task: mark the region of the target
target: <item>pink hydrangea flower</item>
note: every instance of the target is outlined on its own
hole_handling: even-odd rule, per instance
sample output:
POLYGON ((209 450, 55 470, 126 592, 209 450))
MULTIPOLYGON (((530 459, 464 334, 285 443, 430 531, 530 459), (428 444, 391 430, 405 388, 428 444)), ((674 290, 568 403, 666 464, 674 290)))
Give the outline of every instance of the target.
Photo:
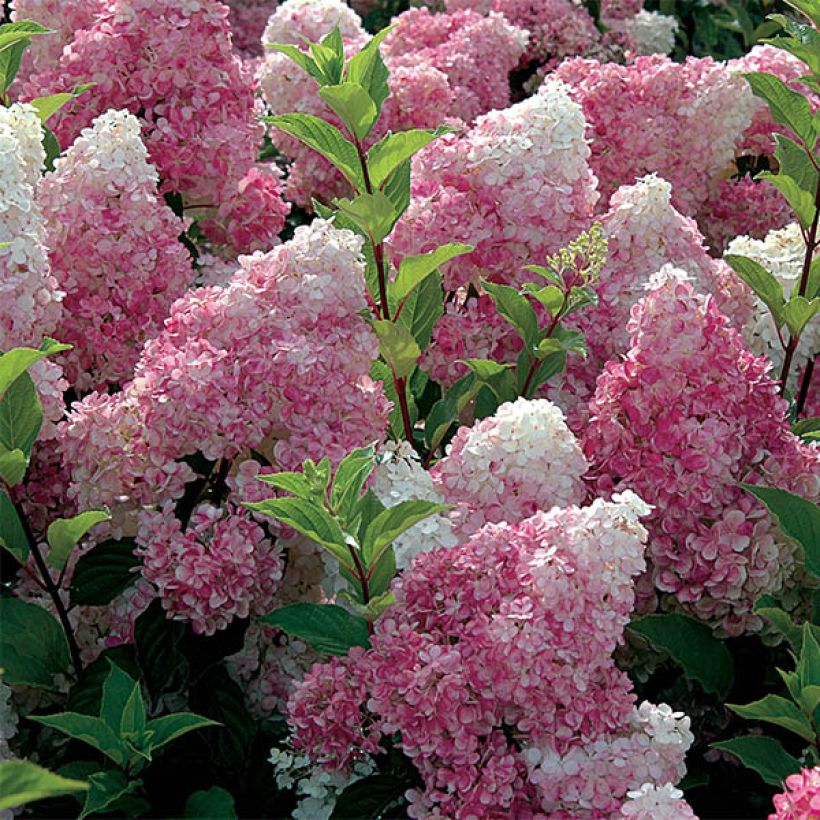
POLYGON ((431 14, 427 8, 414 8, 400 14, 393 22, 396 26, 384 42, 383 55, 390 68, 422 64, 434 67, 446 74, 453 96, 453 105, 443 113, 470 122, 490 110, 506 108, 510 103, 509 74, 516 66, 527 42, 527 32, 510 24, 501 14, 493 13, 486 17, 467 9, 450 14, 431 14))
POLYGON ((578 442, 567 426, 559 408, 545 399, 531 400, 521 399, 500 406, 494 415, 477 422, 471 427, 461 427, 447 448, 447 456, 436 464, 431 473, 434 482, 439 485, 447 502, 461 505, 459 524, 462 531, 473 532, 487 522, 508 522, 514 524, 542 510, 579 503, 585 498, 585 489, 581 479, 588 466, 578 442))
MULTIPOLYGON (((33 75, 24 86, 24 98, 46 95, 83 83, 94 82, 94 91, 63 107, 51 124, 63 145, 68 145, 93 118, 109 108, 125 109, 139 117, 150 158, 159 171, 162 192, 181 193, 186 208, 218 209, 222 203, 235 197, 238 184, 254 164, 264 130, 257 119, 252 78, 232 50, 227 7, 216 0, 111 0, 89 28, 78 31, 73 41, 65 48, 56 67, 33 75)), ((244 252, 251 248, 236 247, 233 252, 244 252)), ((267 239, 268 223, 260 239, 267 239)))
POLYGON ((777 486, 813 500, 820 498, 820 452, 801 443, 790 431, 786 420, 787 404, 768 375, 770 363, 747 352, 739 331, 719 312, 713 299, 699 295, 685 274, 667 265, 651 282, 646 296, 634 307, 628 328, 632 344, 624 359, 609 362, 599 378, 584 439, 584 451, 592 466, 590 475, 599 491, 633 489, 655 507, 649 522, 651 536, 648 556, 655 588, 672 603, 734 635, 762 626, 752 604, 764 593, 778 593, 795 569, 795 546, 779 532, 762 506, 739 486, 742 481, 777 486))
POLYGON ((230 8, 230 21, 233 46, 242 56, 254 58, 262 56, 264 52, 262 45, 262 36, 268 20, 279 4, 279 0, 227 0, 227 4, 230 8))
POLYGON ((672 183, 672 204, 684 214, 692 217, 709 197, 708 182, 727 169, 735 155, 735 147, 751 120, 755 105, 750 89, 743 79, 710 58, 689 58, 683 63, 676 63, 663 55, 637 57, 632 64, 626 66, 583 59, 567 60, 556 69, 557 76, 569 85, 572 96, 581 106, 589 126, 592 148, 591 164, 599 180, 604 204, 620 185, 633 183, 639 177, 655 172, 672 183))
POLYGON ((505 110, 487 113, 462 137, 448 135, 431 144, 413 159, 412 202, 390 237, 391 248, 396 257, 429 251, 447 242, 460 241, 475 245, 475 251, 449 262, 444 270, 445 286, 450 291, 485 278, 503 282, 522 282, 522 266, 539 260, 576 238, 589 224, 597 198, 596 181, 588 165, 589 151, 584 134, 586 126, 579 106, 571 100, 564 84, 548 81, 536 95, 505 110), (528 209, 522 219, 522 208, 528 209))
POLYGON ((820 815, 820 766, 810 769, 803 769, 800 773, 789 776, 786 780, 784 792, 774 796, 774 805, 775 811, 769 816, 769 820, 809 820, 820 815))
POLYGON ((282 577, 283 567, 279 548, 273 545, 260 525, 251 520, 245 512, 229 506, 226 511, 204 503, 195 509, 185 530, 169 505, 158 511, 146 510, 140 513, 136 552, 142 559, 142 576, 156 586, 164 609, 175 619, 189 622, 195 633, 210 635, 224 628, 236 618, 247 618, 251 613, 262 615, 271 608, 274 591, 282 577))
POLYGON ((40 184, 40 202, 47 217, 47 239, 52 270, 61 290, 65 292, 63 317, 55 332, 61 340, 74 346, 64 357, 66 372, 74 388, 81 392, 100 386, 121 384, 131 376, 144 342, 158 335, 172 303, 191 285, 194 277, 190 256, 177 237, 186 229, 183 221, 174 215, 157 193, 157 171, 148 161, 137 118, 124 111, 110 111, 98 117, 90 128, 86 129, 40 184))
POLYGON ((295 746, 323 767, 346 770, 362 757, 379 751, 380 737, 398 734, 398 746, 420 771, 425 787, 410 793, 410 817, 565 816, 618 811, 628 791, 646 782, 676 782, 684 774, 683 757, 692 739, 687 720, 667 707, 636 706, 628 678, 616 668, 611 656, 627 622, 633 602, 632 578, 642 571, 645 532, 637 520, 648 508, 629 492, 610 503, 599 500, 588 508, 555 508, 515 524, 488 524, 458 548, 421 554, 394 586, 397 603, 376 622, 370 650, 354 648, 349 656, 316 666, 298 687, 288 706, 295 746))
POLYGON ((70 494, 86 506, 134 507, 178 496, 192 472, 179 459, 199 451, 209 459, 234 458, 247 448, 264 451, 279 469, 296 469, 306 457, 340 460, 349 450, 383 437, 389 405, 380 386, 369 379, 370 364, 377 354, 378 338, 357 313, 366 307, 361 238, 320 219, 297 230, 293 239, 270 252, 241 258, 242 267, 224 287, 195 288, 175 303, 162 333, 147 344, 136 367, 134 379, 114 396, 89 395, 74 407, 62 431, 62 449, 73 478, 70 494))

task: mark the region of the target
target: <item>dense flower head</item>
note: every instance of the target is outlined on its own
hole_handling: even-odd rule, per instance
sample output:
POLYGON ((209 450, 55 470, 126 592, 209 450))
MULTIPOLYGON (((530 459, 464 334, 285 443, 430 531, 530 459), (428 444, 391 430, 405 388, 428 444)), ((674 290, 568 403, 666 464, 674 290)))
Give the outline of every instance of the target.
MULTIPOLYGON (((64 295, 50 268, 47 252, 45 223, 36 191, 44 161, 41 123, 36 110, 28 104, 14 104, 8 107, 0 106, 0 246, 0 315, 0 352, 18 346, 39 347, 45 336, 53 336, 63 311, 62 300, 64 295)), ((62 394, 68 387, 61 368, 52 361, 42 360, 31 367, 30 373, 38 389, 47 422, 41 430, 41 438, 52 438, 55 431, 52 423, 63 414, 62 394)))
POLYGON ((398 747, 413 761, 424 781, 424 789, 410 793, 413 817, 532 816, 542 812, 617 811, 629 790, 648 782, 676 782, 683 774, 682 758, 691 740, 687 721, 666 707, 636 706, 628 678, 614 666, 611 655, 628 620, 633 602, 632 578, 642 571, 644 530, 637 519, 649 509, 633 494, 627 493, 610 503, 599 500, 586 508, 555 508, 515 524, 488 524, 458 548, 420 554, 394 587, 397 603, 376 622, 370 651, 354 648, 348 657, 314 667, 288 704, 295 747, 329 769, 348 769, 356 760, 379 750, 380 736, 398 734, 398 747), (585 749, 595 750, 589 766, 570 764, 585 749), (580 785, 594 774, 595 787, 589 790, 580 785))
POLYGON ((251 58, 255 58, 263 55, 262 37, 270 16, 275 12, 280 0, 226 0, 230 10, 230 22, 233 46, 241 55, 251 58))
POLYGON ((429 65, 445 73, 453 94, 453 104, 446 113, 468 122, 492 109, 501 109, 510 105, 510 86, 508 75, 516 66, 528 39, 527 32, 510 24, 501 14, 492 13, 486 17, 469 10, 446 14, 432 14, 427 8, 413 8, 399 15, 394 21, 395 27, 385 40, 382 52, 391 70, 402 66, 429 65))
POLYGON ((106 0, 11 0, 11 20, 16 21, 36 21, 51 32, 33 37, 31 43, 22 57, 20 69, 16 78, 16 83, 22 82, 33 72, 52 70, 58 63, 64 47, 72 41, 77 31, 88 28, 93 24, 96 17, 104 8, 106 0))
POLYGON ((575 239, 589 224, 597 197, 596 180, 588 165, 589 149, 584 138, 585 122, 579 106, 571 100, 564 84, 553 81, 546 83, 537 94, 504 110, 484 114, 464 136, 447 135, 431 144, 413 159, 411 203, 390 238, 393 253, 399 257, 428 251, 448 242, 461 241, 474 245, 475 250, 446 264, 445 286, 449 291, 484 278, 505 282, 521 281, 521 266, 539 260, 575 239))
POLYGON ((298 227, 293 239, 270 252, 240 258, 242 267, 225 286, 194 289, 175 303, 161 335, 147 343, 130 384, 112 397, 90 396, 75 406, 63 430, 63 449, 75 480, 72 491, 95 503, 113 504, 122 495, 134 503, 154 501, 158 492, 178 493, 186 468, 177 460, 200 451, 209 459, 234 458, 246 448, 270 448, 269 459, 281 469, 296 469, 306 457, 340 460, 351 448, 382 438, 389 406, 380 385, 367 376, 378 345, 375 334, 357 314, 365 305, 361 238, 318 219, 309 226, 298 227))
POLYGON ((279 551, 266 536, 264 530, 245 513, 230 506, 225 510, 203 503, 195 509, 185 530, 173 513, 172 507, 166 506, 159 511, 145 510, 140 513, 138 534, 136 540, 144 578, 156 585, 163 607, 173 618, 191 623, 194 633, 210 635, 226 626, 235 618, 246 618, 252 613, 260 615, 270 610, 275 589, 282 577, 283 566, 279 551))
POLYGON ((65 295, 63 316, 56 330, 61 341, 74 345, 65 358, 67 374, 76 390, 82 391, 102 385, 123 383, 130 377, 145 340, 157 336, 174 300, 183 294, 194 278, 190 256, 178 239, 185 227, 183 220, 175 216, 157 194, 157 171, 148 161, 137 118, 125 111, 110 111, 99 116, 79 137, 40 184, 40 202, 46 215, 48 252, 53 273, 65 295))
POLYGON ((578 442, 567 426, 559 408, 545 399, 529 400, 520 398, 501 405, 494 415, 478 421, 471 427, 461 427, 447 448, 447 454, 433 469, 432 478, 441 488, 447 502, 463 505, 460 528, 472 533, 486 522, 517 523, 538 511, 582 502, 585 493, 582 477, 588 466, 578 442))
POLYGON ((587 8, 568 0, 541 0, 535 3, 530 0, 446 0, 445 4, 448 11, 453 13, 463 9, 468 9, 487 14, 497 13, 504 16, 512 25, 529 32, 527 47, 520 61, 520 68, 529 69, 538 66, 553 67, 565 57, 595 54, 600 47, 601 37, 587 8))
POLYGON ((730 165, 735 155, 735 146, 750 122, 756 104, 746 81, 710 58, 689 58, 683 63, 676 63, 663 55, 637 57, 629 66, 578 58, 565 61, 556 70, 557 76, 569 85, 572 96, 582 107, 592 141, 591 164, 599 180, 604 204, 620 185, 629 184, 648 173, 657 173, 672 183, 672 202, 684 215, 693 216, 709 195, 708 183, 730 165))
POLYGON ((674 17, 642 9, 632 16, 607 23, 613 32, 620 36, 628 49, 638 55, 667 54, 671 53, 675 44, 675 35, 679 27, 678 20, 674 17))
MULTIPOLYGON (((749 257, 760 264, 773 275, 780 285, 787 300, 796 293, 800 282, 806 250, 806 246, 799 223, 793 222, 783 229, 771 231, 763 240, 753 239, 747 236, 739 236, 729 243, 726 253, 749 257)), ((785 353, 780 343, 774 321, 767 306, 755 295, 753 313, 743 330, 749 348, 757 355, 765 355, 773 361, 777 372, 783 363, 785 353)), ((809 323, 801 334, 800 341, 794 356, 794 364, 787 387, 794 392, 799 370, 814 355, 820 350, 820 322, 815 318, 809 323)))
POLYGON ((318 42, 338 26, 343 39, 347 43, 358 43, 362 45, 370 37, 362 25, 360 16, 341 0, 286 0, 274 10, 267 23, 262 39, 263 44, 274 43, 304 46, 304 37, 311 42, 318 42))
POLYGON ((761 626, 751 607, 761 594, 778 592, 795 569, 795 546, 781 535, 762 506, 739 486, 742 481, 780 487, 813 500, 820 498, 820 454, 791 434, 786 418, 788 403, 778 396, 776 383, 768 376, 769 362, 753 356, 744 346, 742 336, 717 309, 714 299, 698 294, 685 273, 667 265, 650 282, 646 296, 633 309, 629 325, 632 345, 623 360, 609 361, 598 380, 595 396, 590 403, 591 421, 584 434, 584 450, 592 466, 590 476, 601 491, 630 487, 655 507, 649 524, 651 577, 659 592, 671 594, 679 606, 733 634, 761 626))
POLYGON ((786 778, 784 791, 774 796, 773 802, 775 811, 769 816, 769 820, 810 820, 820 814, 820 766, 810 769, 803 769, 800 773, 791 775, 786 778))
MULTIPOLYGON (((713 294, 720 309, 739 327, 748 320, 751 310, 751 298, 746 287, 724 263, 709 256, 695 221, 679 213, 672 205, 672 191, 669 183, 655 175, 648 175, 630 186, 623 186, 612 196, 609 211, 600 219, 607 241, 607 261, 595 286, 599 303, 579 313, 571 321, 586 334, 588 354, 586 360, 575 357, 570 360, 566 387, 576 395, 570 403, 575 417, 582 410, 576 403, 588 401, 595 389, 595 380, 606 362, 625 352, 630 344, 627 325, 632 307, 644 295, 646 282, 665 264, 671 263, 690 273, 701 292, 713 294)), ((567 405, 568 395, 558 399, 567 405)), ((578 419, 573 418, 573 427, 577 426, 578 419)))
POLYGON ((78 31, 73 41, 66 47, 56 68, 33 75, 24 86, 25 97, 34 97, 65 90, 79 84, 94 82, 93 92, 82 96, 75 102, 70 102, 55 116, 53 128, 64 146, 69 144, 94 117, 110 108, 125 109, 139 117, 151 161, 159 171, 162 191, 182 194, 186 207, 216 207, 235 194, 237 183, 254 163, 263 131, 256 117, 252 78, 232 51, 227 7, 216 0, 111 0, 89 28, 78 31))

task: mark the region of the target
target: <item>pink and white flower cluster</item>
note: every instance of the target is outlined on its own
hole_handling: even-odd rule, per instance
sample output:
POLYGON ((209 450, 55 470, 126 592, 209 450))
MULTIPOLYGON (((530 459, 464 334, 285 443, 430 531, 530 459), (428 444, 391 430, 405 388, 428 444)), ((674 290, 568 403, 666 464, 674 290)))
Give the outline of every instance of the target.
POLYGON ((632 578, 642 571, 644 530, 637 520, 649 510, 634 494, 626 493, 608 502, 598 500, 589 507, 554 508, 517 523, 488 524, 457 548, 420 554, 394 587, 397 603, 376 623, 371 650, 353 649, 349 656, 313 667, 288 704, 294 744, 322 767, 346 770, 362 757, 379 751, 383 736, 399 735, 398 745, 421 772, 425 789, 410 792, 410 816, 571 816, 580 812, 618 812, 628 792, 648 782, 675 783, 684 774, 683 757, 692 739, 687 720, 667 707, 637 706, 627 677, 615 667, 612 656, 633 605, 632 578), (587 639, 577 641, 579 629, 587 639))
POLYGON ((780 487, 812 500, 820 499, 820 453, 791 434, 786 417, 788 403, 778 395, 776 383, 768 376, 770 362, 753 356, 744 346, 742 336, 717 309, 714 299, 700 295, 684 272, 667 265, 652 279, 646 296, 634 307, 628 327, 632 344, 624 359, 608 362, 598 380, 583 441, 595 486, 601 492, 632 488, 655 508, 648 525, 651 536, 648 553, 652 583, 663 597, 734 635, 761 626, 760 618, 752 613, 753 604, 762 594, 779 592, 796 568, 795 545, 780 533, 763 507, 739 486, 742 481, 780 487))
POLYGON ((820 814, 820 766, 810 769, 803 769, 800 773, 792 775, 786 778, 784 791, 774 796, 774 805, 775 811, 769 816, 769 820, 810 820, 820 814))
MULTIPOLYGON (((254 166, 263 131, 257 119, 252 78, 232 51, 227 7, 216 0, 115 0, 104 4, 89 26, 75 32, 74 39, 65 47, 57 64, 31 76, 22 88, 24 99, 60 92, 85 83, 94 83, 94 91, 68 103, 54 118, 53 127, 63 146, 69 145, 93 118, 110 108, 127 110, 139 118, 151 162, 158 168, 162 191, 181 195, 186 208, 199 209, 229 225, 243 218, 245 210, 231 206, 241 185, 254 166)), ((269 248, 282 228, 287 210, 280 202, 278 175, 269 173, 254 182, 263 187, 267 208, 253 210, 244 229, 250 236, 234 230, 227 241, 244 241, 229 248, 235 253, 269 248)))
POLYGON ((75 389, 81 392, 102 385, 123 383, 130 378, 145 341, 158 335, 174 300, 183 294, 194 278, 190 256, 178 238, 185 228, 184 221, 174 215, 157 193, 158 175, 141 140, 139 121, 125 111, 108 111, 83 132, 40 184, 39 201, 46 218, 46 233, 51 269, 64 294, 62 318, 55 331, 60 340, 74 346, 65 357, 66 373, 75 389))

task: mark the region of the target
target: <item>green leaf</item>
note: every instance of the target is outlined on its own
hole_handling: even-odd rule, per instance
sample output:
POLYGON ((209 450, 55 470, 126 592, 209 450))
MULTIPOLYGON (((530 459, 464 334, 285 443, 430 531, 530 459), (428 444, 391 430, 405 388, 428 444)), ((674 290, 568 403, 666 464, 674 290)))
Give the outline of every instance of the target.
MULTIPOLYGON (((489 389, 496 400, 496 405, 510 401, 514 401, 517 396, 515 378, 511 364, 501 364, 491 360, 468 359, 464 361, 478 380, 489 389)), ((476 407, 476 419, 486 417, 480 413, 480 409, 476 407)), ((487 391, 480 391, 477 398, 481 398, 487 391)), ((492 409, 487 415, 494 413, 496 409, 492 409)))
POLYGON ((71 349, 71 346, 58 343, 47 337, 40 349, 26 348, 15 348, 0 356, 0 398, 13 383, 35 363, 48 356, 71 349))
POLYGON ((83 820, 83 818, 110 808, 122 797, 137 790, 141 787, 141 780, 129 780, 123 771, 114 769, 95 773, 89 777, 90 789, 88 793, 81 813, 78 820, 83 820))
POLYGON ((28 458, 39 433, 43 420, 43 411, 34 383, 28 373, 22 373, 11 385, 0 400, 0 445, 7 451, 18 449, 28 458))
POLYGON ((320 84, 326 80, 323 72, 312 58, 295 45, 274 43, 264 43, 265 47, 271 50, 279 52, 285 55, 301 68, 320 84))
POLYGON ((786 639, 795 652, 799 652, 802 645, 802 631, 785 611, 775 606, 771 596, 763 596, 754 604, 754 612, 772 624, 786 639))
POLYGON ((784 305, 782 312, 783 317, 793 337, 796 338, 800 336, 807 325, 820 310, 820 298, 815 298, 810 301, 804 297, 797 295, 791 297, 788 302, 784 305))
POLYGON ((324 82, 319 85, 340 83, 344 70, 344 46, 340 30, 338 25, 317 44, 311 43, 310 48, 317 66, 322 73, 324 82))
POLYGON ((411 164, 409 160, 400 165, 390 176, 382 189, 385 195, 393 206, 397 214, 401 215, 406 211, 409 205, 411 197, 411 164))
POLYGON ((382 106, 390 93, 388 83, 389 73, 379 51, 381 43, 394 27, 392 25, 384 28, 372 37, 370 41, 355 55, 350 60, 347 67, 347 76, 350 81, 359 85, 366 91, 376 107, 377 112, 381 112, 382 106))
POLYGON ((110 520, 111 516, 107 511, 97 510, 90 510, 68 519, 57 519, 50 524, 47 531, 47 540, 51 549, 47 558, 49 565, 57 569, 62 570, 73 548, 96 524, 110 520))
POLYGON ((740 484, 743 488, 754 495, 765 505, 780 527, 784 534, 798 542, 803 547, 806 570, 820 578, 820 510, 817 505, 781 489, 747 484, 740 484))
POLYGON ((54 94, 46 97, 39 97, 31 100, 30 104, 36 109, 41 122, 44 123, 55 113, 60 110, 63 106, 89 89, 93 87, 94 83, 78 85, 72 92, 66 92, 54 94))
POLYGON ((303 473, 295 472, 278 472, 280 473, 258 475, 257 479, 262 482, 272 486, 278 489, 284 490, 300 498, 307 499, 313 498, 315 493, 311 484, 305 477, 303 473))
POLYGON ((398 536, 417 523, 433 515, 451 508, 451 505, 444 504, 423 500, 405 500, 381 512, 371 523, 367 529, 362 547, 362 552, 367 568, 377 563, 382 553, 398 536))
POLYGON ((524 290, 543 305, 553 317, 558 315, 564 304, 565 300, 563 288, 553 285, 541 287, 535 284, 530 283, 524 286, 524 290))
POLYGON ((431 252, 419 255, 405 257, 400 263, 398 273, 395 280, 390 286, 391 303, 397 307, 407 296, 429 276, 435 273, 441 265, 456 257, 474 251, 473 245, 451 243, 442 246, 431 252))
POLYGON ((353 646, 370 647, 367 623, 365 619, 354 616, 341 607, 333 604, 296 603, 282 607, 264 616, 259 620, 264 624, 278 628, 287 633, 301 638, 318 651, 325 654, 345 656, 353 646))
POLYGON ((464 361, 480 381, 487 382, 500 375, 509 372, 510 364, 504 364, 496 362, 492 360, 472 359, 465 359, 464 361))
POLYGON ((456 382, 447 392, 444 397, 433 405, 425 423, 425 441, 430 449, 438 447, 450 427, 455 421, 462 410, 476 395, 483 385, 472 373, 456 382))
POLYGON ((22 56, 31 43, 30 39, 26 38, 0 50, 0 99, 4 98, 10 86, 14 80, 19 70, 22 56))
POLYGON ((372 146, 367 155, 368 165, 371 181, 374 188, 380 189, 394 171, 404 163, 411 159, 413 155, 450 129, 429 130, 423 129, 414 129, 397 133, 388 133, 372 146))
POLYGON ((294 113, 261 118, 264 122, 290 134, 321 154, 340 170, 353 187, 360 191, 364 187, 358 154, 355 147, 336 127, 313 115, 294 113))
POLYGON ((812 222, 815 214, 814 197, 802 189, 794 179, 784 173, 774 174, 767 172, 762 172, 755 177, 759 180, 767 180, 776 187, 791 205, 804 228, 808 228, 812 222))
POLYGON ((817 438, 817 434, 820 433, 820 417, 814 417, 812 418, 804 419, 796 423, 792 427, 792 433, 807 440, 811 440, 817 438))
POLYGON ((151 751, 158 749, 178 738, 192 731, 203 728, 223 725, 218 722, 193 713, 181 712, 149 720, 146 726, 146 732, 151 735, 149 744, 151 751))
POLYGON ((409 329, 420 349, 424 350, 429 344, 432 336, 433 327, 444 312, 444 300, 440 278, 436 276, 429 276, 413 289, 407 297, 398 321, 409 329))
POLYGON ((644 616, 632 622, 629 629, 669 655, 683 670, 689 678, 701 684, 705 691, 724 697, 732 685, 734 673, 732 657, 725 645, 713 636, 709 627, 693 618, 681 614, 671 613, 644 616))
POLYGON ((796 669, 800 689, 810 686, 820 685, 820 646, 810 623, 803 623, 803 640, 800 654, 796 669))
POLYGON ((726 704, 728 708, 745 719, 771 723, 786 729, 798 735, 809 742, 814 742, 814 732, 808 718, 792 701, 776 695, 770 694, 759 700, 745 705, 726 704))
POLYGON ((522 350, 516 368, 516 380, 517 392, 526 398, 530 398, 534 395, 538 388, 554 376, 563 372, 566 366, 567 357, 565 352, 561 351, 546 354, 539 362, 530 380, 525 395, 524 388, 530 366, 529 359, 526 354, 526 350, 522 350))
POLYGON ((355 449, 341 461, 336 471, 331 492, 331 503, 334 509, 340 511, 345 517, 351 515, 359 500, 364 483, 372 472, 375 466, 375 444, 367 447, 355 449))
POLYGON ((36 604, 26 603, 15 598, 0 598, 0 666, 3 670, 3 678, 6 683, 53 689, 55 675, 67 674, 69 666, 69 653, 65 634, 54 616, 36 604))
POLYGON ((63 777, 26 760, 0 760, 0 811, 21 806, 29 802, 87 790, 90 786, 84 782, 63 777))
POLYGON ((482 285, 495 302, 498 311, 512 325, 524 342, 525 346, 528 350, 533 350, 537 344, 538 328, 537 316, 530 302, 514 288, 509 286, 483 281, 482 285))
POLYGON ((320 96, 336 113, 350 132, 360 141, 364 140, 372 128, 379 115, 375 104, 366 91, 359 84, 352 82, 344 82, 337 85, 327 85, 319 89, 320 96))
POLYGON ((783 323, 782 308, 785 300, 782 287, 775 277, 756 261, 744 256, 728 254, 724 258, 742 280, 748 284, 756 295, 764 302, 771 312, 778 327, 783 323))
POLYGON ((769 737, 753 735, 735 738, 727 741, 711 744, 712 748, 718 749, 728 752, 736 757, 747 767, 758 773, 767 784, 777 787, 782 787, 783 782, 788 776, 799 772, 801 768, 799 761, 787 752, 779 741, 769 737))
POLYGON ((54 33, 53 30, 47 28, 35 22, 25 20, 6 24, 0 25, 0 50, 4 50, 12 45, 35 35, 50 33, 54 33))
POLYGON ((346 538, 337 520, 321 507, 309 501, 298 498, 281 498, 243 504, 248 508, 279 520, 327 549, 343 563, 348 563, 350 559, 346 538))
POLYGON ((775 153, 780 173, 792 178, 800 189, 805 191, 813 197, 817 189, 818 173, 805 149, 783 134, 774 134, 777 145, 775 153))
POLYGON ((775 75, 759 72, 744 74, 752 89, 754 94, 766 102, 774 119, 788 128, 806 144, 809 149, 813 149, 816 137, 811 109, 808 99, 792 89, 775 75))
POLYGON ((390 774, 373 774, 350 784, 341 793, 337 799, 331 815, 331 820, 374 818, 384 817, 389 809, 401 800, 405 792, 411 784, 390 774))
POLYGON ((234 799, 230 792, 214 785, 206 791, 202 790, 192 793, 186 801, 184 812, 184 818, 200 818, 204 820, 236 820, 237 816, 234 799))
POLYGON ((140 564, 140 559, 134 555, 135 539, 125 538, 120 540, 109 540, 101 543, 83 554, 77 562, 72 578, 70 590, 70 606, 97 606, 106 605, 133 584, 139 576, 134 571, 140 564))
POLYGON ((816 26, 820 27, 820 9, 817 4, 816 0, 786 0, 787 4, 801 12, 813 22, 816 26))
POLYGON ((119 735, 101 718, 74 712, 66 712, 49 715, 38 716, 30 715, 29 719, 35 721, 91 746, 109 758, 119 766, 124 766, 129 757, 129 750, 119 735))
POLYGON ((813 299, 819 295, 820 295, 820 255, 812 260, 807 283, 806 294, 806 298, 813 299))
POLYGON ((47 126, 43 126, 43 145, 45 153, 44 168, 48 171, 54 171, 54 162, 60 155, 61 151, 61 147, 55 135, 47 126))
POLYGON ((386 320, 374 320, 371 324, 379 340, 379 353, 391 367, 397 378, 406 378, 412 373, 421 354, 421 349, 410 331, 403 323, 386 320))
MULTIPOLYGON (((19 448, 8 451, 0 445, 0 477, 8 486, 13 487, 20 483, 25 475, 28 464, 26 454, 19 448)), ((2 531, 2 523, 0 523, 0 531, 2 531)))
POLYGON ((30 552, 28 540, 24 529, 13 503, 5 491, 0 488, 0 547, 7 550, 22 564, 26 562, 30 552))
POLYGON ((135 688, 140 685, 129 675, 113 662, 109 662, 109 672, 103 684, 102 697, 99 716, 113 731, 119 735, 123 719, 123 714, 135 688))
POLYGON ((380 244, 390 232, 399 216, 392 203, 386 195, 379 190, 374 193, 362 193, 352 200, 346 199, 337 199, 333 202, 341 212, 359 226, 371 239, 374 244, 380 244))
POLYGON ((384 550, 378 560, 371 568, 371 575, 368 583, 371 599, 368 605, 368 616, 370 620, 374 620, 390 605, 395 601, 395 597, 389 590, 391 582, 395 578, 397 569, 394 549, 391 546, 384 550))

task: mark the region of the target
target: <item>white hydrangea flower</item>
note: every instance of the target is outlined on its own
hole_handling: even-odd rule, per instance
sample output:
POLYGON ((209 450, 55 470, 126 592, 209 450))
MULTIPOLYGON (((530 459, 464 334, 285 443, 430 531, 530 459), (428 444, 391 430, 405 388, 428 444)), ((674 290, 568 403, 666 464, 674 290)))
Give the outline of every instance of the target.
MULTIPOLYGON (((787 301, 799 285, 806 248, 799 225, 794 222, 784 228, 771 231, 762 241, 746 236, 740 236, 731 241, 727 249, 727 254, 747 256, 760 264, 778 280, 787 301)), ((774 363, 773 377, 777 378, 785 356, 770 311, 760 299, 755 296, 752 319, 743 328, 744 337, 751 351, 757 355, 767 355, 774 363)), ((820 350, 820 321, 815 317, 803 331, 794 359, 787 387, 793 391, 796 387, 799 373, 808 359, 820 350)))
POLYGON ((645 783, 640 788, 627 793, 627 799, 621 809, 620 815, 638 820, 696 820, 696 816, 689 805, 683 798, 683 792, 668 783, 660 786, 650 783, 645 783))
POLYGON ((636 51, 639 55, 668 54, 673 50, 675 42, 675 35, 679 27, 678 22, 674 17, 643 9, 633 17, 621 22, 617 28, 625 34, 634 45, 636 51))
MULTIPOLYGON (((403 501, 419 499, 439 503, 446 503, 443 493, 419 462, 418 456, 409 443, 403 441, 387 443, 381 451, 382 459, 373 474, 373 491, 385 506, 390 507, 403 501)), ((393 544, 398 569, 406 569, 416 555, 437 549, 455 547, 459 540, 453 531, 452 523, 447 513, 438 513, 416 524, 397 538, 393 544)))
POLYGON ((262 38, 263 45, 269 43, 293 44, 304 48, 304 38, 316 43, 338 26, 344 39, 363 40, 369 39, 358 14, 341 0, 286 0, 274 12, 269 19, 262 38))
POLYGON ((288 749, 273 748, 269 760, 276 770, 276 783, 281 788, 294 789, 300 800, 292 815, 293 820, 328 820, 334 810, 337 798, 346 787, 371 774, 376 770, 375 764, 369 759, 356 761, 350 774, 325 769, 319 766, 314 767, 308 757, 288 749))

